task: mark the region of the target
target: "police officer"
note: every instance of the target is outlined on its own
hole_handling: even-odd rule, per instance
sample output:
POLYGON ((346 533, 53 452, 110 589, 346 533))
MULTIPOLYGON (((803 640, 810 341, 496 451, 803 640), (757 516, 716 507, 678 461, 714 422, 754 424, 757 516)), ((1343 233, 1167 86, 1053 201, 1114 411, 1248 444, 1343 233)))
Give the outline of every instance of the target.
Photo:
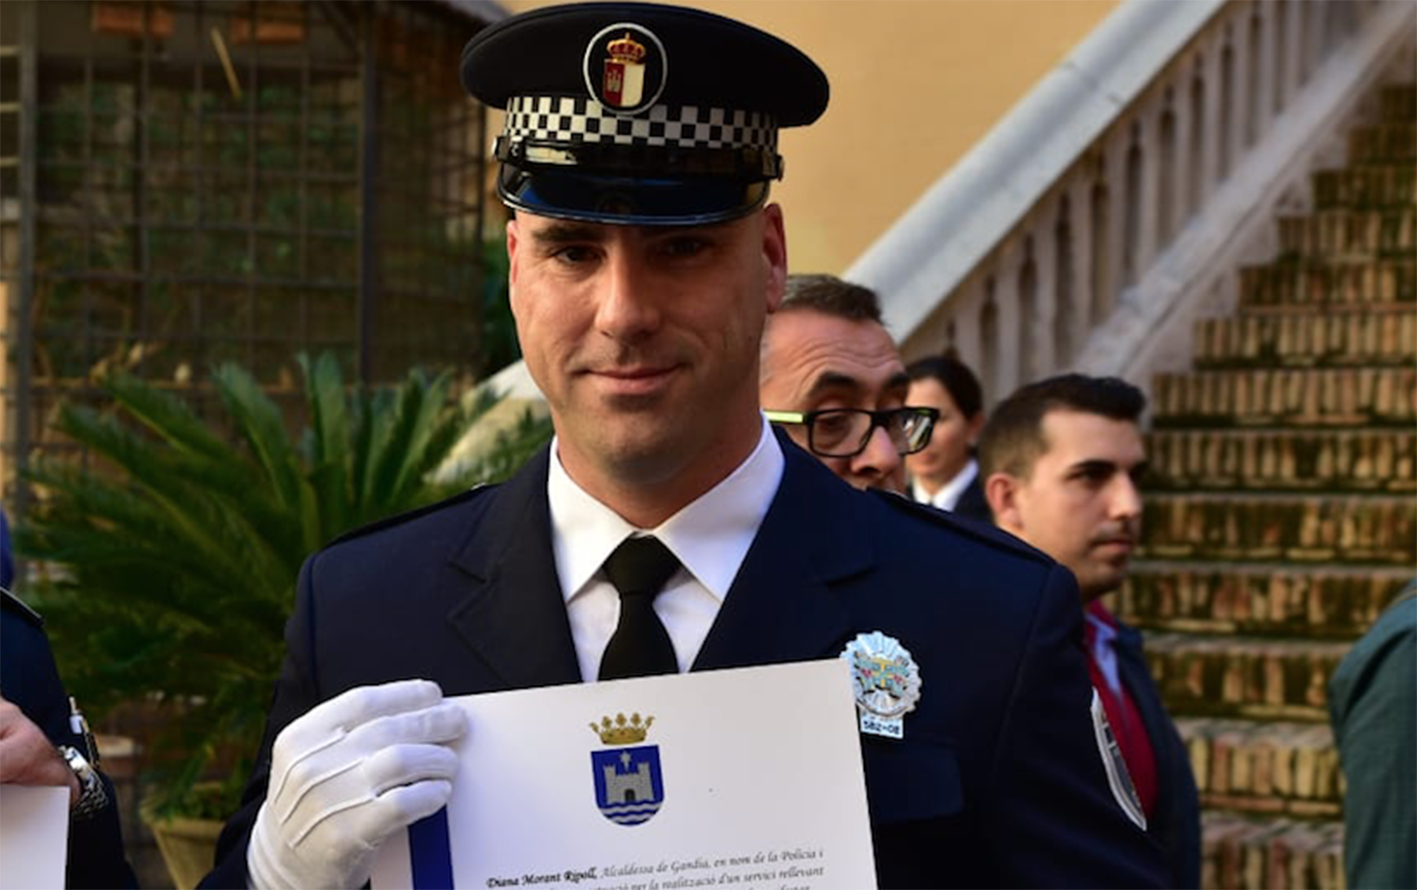
MULTIPOLYGON (((512 479, 351 534, 306 561, 287 633, 288 653, 245 804, 222 835, 212 885, 355 887, 368 877, 373 853, 389 835, 445 805, 456 763, 448 742, 476 729, 443 696, 635 676, 838 657, 891 657, 922 681, 880 706, 862 700, 862 748, 879 879, 882 886, 1142 886, 1160 883, 1157 853, 1111 796, 1093 728, 1075 585, 1056 563, 989 529, 965 527, 901 497, 853 489, 767 423, 758 401, 759 354, 765 319, 781 302, 787 269, 783 210, 767 201, 770 183, 782 175, 777 129, 814 122, 827 106, 827 78, 803 53, 767 33, 705 12, 654 5, 596 3, 538 10, 488 27, 462 55, 462 83, 480 100, 509 112, 497 146, 499 195, 517 214, 507 226, 511 306, 528 367, 549 403, 557 437, 512 479)), ((861 674, 858 687, 889 694, 861 674)))
POLYGON ((125 858, 116 800, 111 781, 98 770, 97 749, 82 717, 64 691, 40 616, 9 592, 13 571, 7 522, 0 511, 0 783, 67 787, 70 792, 70 822, 65 883, 72 888, 136 887, 136 878, 125 858))

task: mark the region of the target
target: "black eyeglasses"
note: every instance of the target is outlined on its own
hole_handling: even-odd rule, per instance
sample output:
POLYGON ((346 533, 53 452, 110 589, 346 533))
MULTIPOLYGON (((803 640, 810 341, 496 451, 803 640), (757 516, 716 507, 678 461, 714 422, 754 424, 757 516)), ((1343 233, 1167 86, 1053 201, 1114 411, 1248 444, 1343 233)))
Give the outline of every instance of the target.
POLYGON ((929 443, 934 424, 940 415, 938 409, 925 407, 901 407, 877 411, 849 408, 825 409, 803 413, 767 410, 765 414, 768 420, 775 423, 802 424, 808 427, 808 449, 817 456, 843 458, 856 456, 866 448, 876 427, 884 428, 900 455, 917 453, 929 443))

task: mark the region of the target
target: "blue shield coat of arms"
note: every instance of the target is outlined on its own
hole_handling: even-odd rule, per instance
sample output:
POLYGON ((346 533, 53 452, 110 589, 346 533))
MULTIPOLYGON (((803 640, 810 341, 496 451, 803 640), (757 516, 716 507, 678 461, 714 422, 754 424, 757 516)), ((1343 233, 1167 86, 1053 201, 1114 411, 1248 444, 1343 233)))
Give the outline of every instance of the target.
POLYGON ((591 752, 592 766, 598 808, 606 818, 620 825, 636 825, 651 819, 663 804, 664 794, 658 745, 648 745, 635 747, 616 748, 591 752))

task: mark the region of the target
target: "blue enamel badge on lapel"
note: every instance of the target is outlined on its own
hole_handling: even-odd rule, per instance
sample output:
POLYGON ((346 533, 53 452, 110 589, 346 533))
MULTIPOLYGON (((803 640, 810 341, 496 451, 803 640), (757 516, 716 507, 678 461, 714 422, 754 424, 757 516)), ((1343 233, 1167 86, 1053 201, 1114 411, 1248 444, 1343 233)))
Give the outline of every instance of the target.
POLYGON ((606 715, 599 724, 591 723, 590 728, 596 732, 604 743, 616 747, 591 752, 592 768, 598 808, 607 819, 621 825, 636 825, 647 821, 657 813, 664 801, 664 790, 658 745, 624 746, 644 741, 653 717, 642 720, 637 712, 628 719, 621 713, 613 720, 606 715))

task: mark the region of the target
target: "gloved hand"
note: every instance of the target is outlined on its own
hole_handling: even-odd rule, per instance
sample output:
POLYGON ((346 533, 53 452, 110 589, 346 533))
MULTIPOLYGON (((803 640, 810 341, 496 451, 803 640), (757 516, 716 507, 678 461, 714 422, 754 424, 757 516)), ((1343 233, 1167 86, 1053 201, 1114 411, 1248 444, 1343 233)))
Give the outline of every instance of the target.
POLYGON ((440 686, 428 680, 409 680, 353 689, 321 704, 287 726, 275 739, 267 798, 258 812, 247 853, 248 879, 253 888, 348 888, 361 886, 369 879, 374 852, 387 835, 443 808, 449 797, 459 757, 445 744, 459 738, 466 730, 466 714, 456 705, 444 703, 440 686))

